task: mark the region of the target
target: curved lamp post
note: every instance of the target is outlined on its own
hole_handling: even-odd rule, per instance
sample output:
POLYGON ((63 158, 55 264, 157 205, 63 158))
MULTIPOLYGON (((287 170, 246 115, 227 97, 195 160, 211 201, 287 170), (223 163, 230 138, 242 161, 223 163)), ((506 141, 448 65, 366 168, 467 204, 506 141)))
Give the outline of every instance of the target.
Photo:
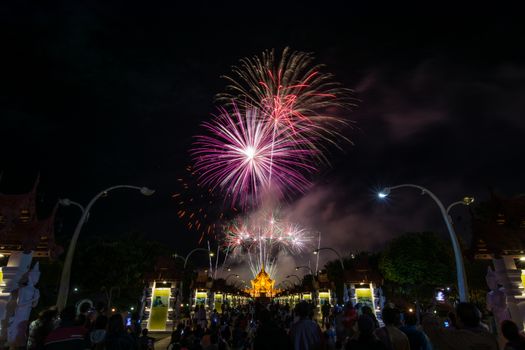
POLYGON ((58 310, 62 310, 66 305, 69 292, 71 273, 71 268, 75 250, 79 235, 83 226, 88 219, 91 208, 100 197, 105 196, 109 192, 116 189, 130 189, 139 190, 143 195, 148 196, 152 195, 155 191, 148 188, 128 185, 118 185, 107 188, 94 196, 85 208, 80 204, 68 199, 62 199, 58 202, 62 205, 67 206, 73 205, 78 207, 82 210, 82 215, 77 224, 69 246, 62 271, 56 306, 57 306, 58 310))
MULTIPOLYGON (((295 286, 290 280, 286 279, 281 282, 283 285, 284 287, 284 283, 287 282, 289 283, 291 288, 294 288, 295 286)), ((286 289, 286 286, 285 287, 286 289)))
POLYGON ((302 268, 308 269, 309 270, 311 275, 314 275, 313 271, 310 267, 305 265, 306 266, 298 266, 294 269, 297 271, 302 268))
POLYGON ((344 280, 344 276, 345 268, 344 263, 342 257, 338 251, 330 247, 322 247, 313 251, 314 254, 318 254, 320 250, 329 250, 335 253, 337 256, 339 260, 342 269, 343 279, 343 302, 347 302, 349 299, 348 293, 348 289, 344 280))
POLYGON ((228 278, 233 277, 231 276, 235 276, 237 278, 241 277, 237 274, 231 274, 229 275, 225 278, 225 283, 227 282, 228 278))
POLYGON ((180 289, 178 295, 178 297, 179 295, 181 300, 176 300, 177 310, 181 302, 184 302, 183 293, 183 287, 184 275, 189 258, 192 254, 198 251, 203 251, 208 252, 209 256, 214 256, 214 253, 207 249, 203 248, 195 248, 187 254, 185 258, 179 255, 175 254, 173 256, 174 258, 178 258, 183 260, 184 261, 183 270, 183 275, 180 282, 180 289))
POLYGON ((243 285, 244 287, 248 287, 245 280, 239 280, 241 281, 236 280, 238 281, 234 281, 233 285, 236 289, 241 290, 242 290, 243 285))
POLYGON ((294 274, 290 274, 292 275, 287 275, 286 278, 289 278, 293 276, 294 277, 296 277, 299 283, 300 286, 302 282, 303 281, 299 278, 300 277, 294 274))
POLYGON ((421 186, 413 184, 403 184, 391 187, 387 187, 377 194, 381 198, 386 198, 392 190, 405 187, 418 189, 422 191, 422 194, 427 194, 433 199, 438 206, 447 227, 450 238, 452 243, 455 259, 459 297, 461 302, 468 302, 468 289, 466 276, 461 249, 457 236, 454 229, 452 219, 449 213, 452 207, 460 204, 468 206, 474 202, 474 197, 464 197, 463 201, 458 201, 451 204, 445 209, 445 208, 441 201, 429 190, 421 186))
POLYGON ((322 247, 313 251, 313 254, 317 254, 322 250, 329 250, 333 252, 337 255, 343 271, 343 273, 345 269, 343 260, 339 252, 332 248, 328 247, 322 247))

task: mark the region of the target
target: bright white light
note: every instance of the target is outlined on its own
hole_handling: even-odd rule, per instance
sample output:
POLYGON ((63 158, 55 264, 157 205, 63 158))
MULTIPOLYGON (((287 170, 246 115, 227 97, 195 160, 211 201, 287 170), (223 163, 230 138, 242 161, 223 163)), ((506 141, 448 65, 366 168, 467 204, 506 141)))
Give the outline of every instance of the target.
POLYGON ((250 161, 254 159, 256 152, 256 151, 252 146, 248 146, 245 150, 245 152, 244 152, 246 156, 250 161))
POLYGON ((520 260, 521 261, 525 261, 525 257, 520 257, 519 261, 520 260))
POLYGON ((387 197, 388 195, 388 194, 381 192, 379 192, 378 195, 378 197, 382 199, 387 197))

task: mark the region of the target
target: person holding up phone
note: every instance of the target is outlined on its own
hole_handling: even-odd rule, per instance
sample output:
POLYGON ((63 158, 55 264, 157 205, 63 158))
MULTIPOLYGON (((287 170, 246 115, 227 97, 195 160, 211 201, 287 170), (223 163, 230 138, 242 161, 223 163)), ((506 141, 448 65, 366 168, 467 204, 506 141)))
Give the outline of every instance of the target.
POLYGON ((441 349, 461 350, 468 349, 477 349, 498 350, 499 346, 496 337, 491 333, 487 329, 481 322, 481 313, 474 304, 461 302, 457 305, 455 314, 457 318, 454 326, 452 318, 447 329, 444 326, 444 322, 439 321, 437 318, 429 314, 424 315, 422 322, 423 329, 428 336, 435 347, 441 349))

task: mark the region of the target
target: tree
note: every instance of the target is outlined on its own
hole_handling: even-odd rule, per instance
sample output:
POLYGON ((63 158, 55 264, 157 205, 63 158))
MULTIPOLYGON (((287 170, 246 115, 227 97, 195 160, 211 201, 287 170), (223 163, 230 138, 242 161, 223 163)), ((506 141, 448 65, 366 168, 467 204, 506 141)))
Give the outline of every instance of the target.
MULTIPOLYGON (((341 265, 340 261, 338 259, 334 259, 327 262, 324 266, 328 276, 328 279, 334 283, 335 287, 335 293, 338 301, 341 302, 343 301, 344 289, 344 272, 341 265)), ((343 263, 345 267, 345 270, 350 270, 354 267, 356 259, 355 258, 356 256, 349 255, 343 257, 343 263)), ((357 255, 361 254, 369 254, 364 252, 357 255)))
POLYGON ((79 242, 73 266, 72 290, 78 286, 78 291, 71 301, 84 297, 93 298, 100 298, 105 301, 104 293, 100 291, 104 288, 109 291, 112 287, 119 288, 120 293, 113 295, 112 304, 118 307, 128 307, 136 304, 143 292, 144 285, 143 276, 146 272, 153 271, 157 256, 168 255, 167 249, 160 243, 146 239, 138 234, 131 234, 119 239, 93 238, 79 242))
POLYGON ((455 270, 453 257, 451 247, 449 243, 435 234, 428 232, 421 233, 407 233, 391 241, 382 254, 379 263, 379 267, 386 281, 393 283, 390 287, 410 297, 414 297, 420 300, 426 296, 432 298, 434 289, 437 287, 452 284, 455 279, 455 270))

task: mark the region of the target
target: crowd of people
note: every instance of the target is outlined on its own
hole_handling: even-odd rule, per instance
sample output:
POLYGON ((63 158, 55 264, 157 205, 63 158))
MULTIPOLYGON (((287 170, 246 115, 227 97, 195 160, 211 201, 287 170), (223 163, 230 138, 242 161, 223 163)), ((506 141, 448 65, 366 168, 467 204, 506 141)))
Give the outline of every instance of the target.
MULTIPOLYGON (((366 306, 348 304, 344 306, 322 306, 320 316, 312 303, 302 302, 291 308, 289 304, 268 303, 253 303, 232 308, 224 305, 220 313, 215 310, 208 313, 203 306, 197 307, 189 318, 178 324, 172 333, 168 350, 278 350, 282 349, 305 350, 365 350, 443 350, 450 349, 457 350, 478 349, 495 350, 500 349, 497 338, 481 321, 481 313, 472 303, 459 303, 454 312, 449 314, 445 322, 432 313, 421 313, 418 318, 414 312, 402 313, 391 304, 381 311, 381 318, 377 319, 373 310, 366 306)), ((38 350, 87 350, 155 350, 155 339, 149 336, 147 329, 142 329, 138 317, 127 319, 118 313, 107 316, 105 312, 95 312, 91 309, 81 308, 78 313, 74 307, 66 307, 59 314, 53 309, 45 310, 30 324, 27 349, 38 350)), ((501 324, 501 333, 505 338, 504 350, 525 350, 525 339, 514 322, 507 320, 501 324)))
POLYGON ((31 322, 29 326, 27 346, 27 350, 131 350, 154 350, 154 338, 148 336, 148 329, 141 329, 137 315, 132 319, 126 320, 120 312, 108 316, 105 311, 96 311, 90 308, 89 304, 85 304, 78 310, 72 306, 67 306, 59 313, 53 308, 44 311, 39 314, 38 318, 31 322))
MULTIPOLYGON (((333 350, 432 350, 457 350, 478 349, 495 350, 500 349, 497 338, 481 321, 481 314, 473 303, 459 303, 454 311, 449 313, 445 320, 432 313, 422 313, 418 316, 413 312, 402 313, 394 305, 389 305, 382 310, 379 321, 371 307, 347 304, 343 307, 323 304, 319 318, 312 303, 302 302, 293 307, 272 303, 268 305, 254 304, 232 309, 227 308, 220 314, 213 310, 208 321, 203 307, 195 310, 193 319, 184 324, 180 324, 173 333, 169 350, 211 350, 228 349, 237 350, 254 349, 333 350)), ((502 323, 500 331, 505 338, 505 344, 502 350, 525 350, 525 339, 514 322, 508 320, 502 323)))

